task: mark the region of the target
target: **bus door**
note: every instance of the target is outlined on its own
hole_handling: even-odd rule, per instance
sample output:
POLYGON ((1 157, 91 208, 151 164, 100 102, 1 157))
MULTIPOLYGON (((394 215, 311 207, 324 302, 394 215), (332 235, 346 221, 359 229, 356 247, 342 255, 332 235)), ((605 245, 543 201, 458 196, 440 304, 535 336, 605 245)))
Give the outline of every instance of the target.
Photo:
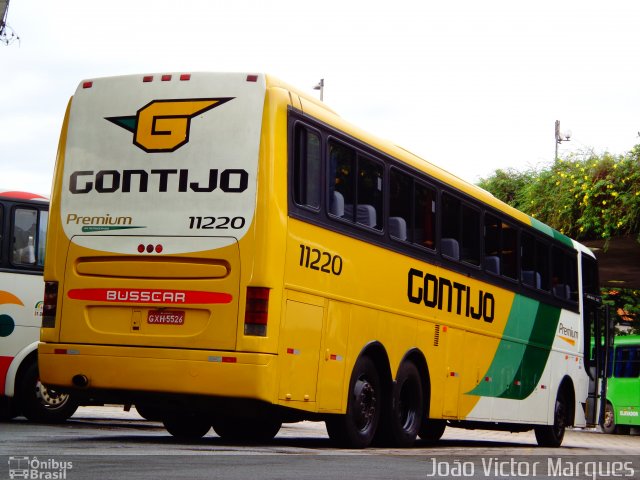
POLYGON ((583 343, 585 369, 589 377, 589 388, 585 415, 587 424, 594 427, 604 419, 604 402, 606 387, 608 348, 612 339, 607 311, 602 305, 599 289, 598 268, 595 259, 582 253, 581 260, 582 268, 583 315, 584 345, 583 343))

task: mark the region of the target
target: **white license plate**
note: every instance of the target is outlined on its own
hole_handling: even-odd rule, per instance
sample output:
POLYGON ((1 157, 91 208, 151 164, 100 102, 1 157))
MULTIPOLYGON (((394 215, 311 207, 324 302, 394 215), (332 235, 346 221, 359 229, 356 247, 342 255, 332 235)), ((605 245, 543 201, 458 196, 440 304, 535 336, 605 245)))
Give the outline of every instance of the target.
POLYGON ((183 325, 185 318, 185 311, 167 310, 160 310, 162 311, 154 310, 148 312, 147 321, 148 324, 168 325, 183 325))

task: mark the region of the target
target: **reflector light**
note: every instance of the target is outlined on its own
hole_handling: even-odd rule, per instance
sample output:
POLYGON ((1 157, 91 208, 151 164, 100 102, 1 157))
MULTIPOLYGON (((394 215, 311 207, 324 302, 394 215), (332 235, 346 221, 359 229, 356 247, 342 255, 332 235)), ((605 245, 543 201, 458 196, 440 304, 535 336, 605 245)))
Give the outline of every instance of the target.
POLYGON ((237 358, 235 357, 212 356, 211 356, 209 356, 207 361, 218 363, 237 363, 237 358))
POLYGON ((43 309, 42 316, 42 328, 54 328, 56 323, 58 290, 58 282, 53 281, 45 282, 43 309))
POLYGON ((268 317, 269 289, 265 287, 247 287, 244 331, 245 335, 262 336, 266 336, 268 317))
POLYGON ((161 81, 170 81, 172 77, 171 75, 166 74, 161 76, 161 81))
POLYGON ((147 245, 146 249, 147 253, 152 253, 154 250, 154 246, 150 244, 148 245, 147 245))
POLYGON ((247 75, 246 80, 248 82, 257 82, 258 78, 258 75, 247 75))
POLYGON ((84 81, 82 85, 84 89, 87 89, 92 87, 93 83, 92 81, 84 81))
POLYGON ((155 246, 155 252, 157 253, 161 253, 163 250, 163 246, 159 244, 155 246))
POLYGON ((153 76, 149 75, 143 77, 143 82, 152 82, 153 80, 153 76))
POLYGON ((182 81, 186 81, 190 80, 191 76, 191 74, 181 74, 180 76, 180 80, 182 81))
POLYGON ((145 249, 145 246, 143 244, 139 244, 141 245, 138 245, 137 249, 139 253, 144 253, 145 249))

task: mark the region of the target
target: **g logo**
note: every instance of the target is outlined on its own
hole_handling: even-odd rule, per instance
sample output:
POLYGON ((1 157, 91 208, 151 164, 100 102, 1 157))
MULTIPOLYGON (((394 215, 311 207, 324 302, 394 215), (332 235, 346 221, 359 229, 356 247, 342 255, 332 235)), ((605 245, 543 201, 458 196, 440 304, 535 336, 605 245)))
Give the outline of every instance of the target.
POLYGON ((133 143, 146 152, 172 152, 189 142, 190 123, 192 118, 227 102, 233 99, 232 97, 224 98, 167 100, 154 100, 138 110, 136 116, 106 117, 105 119, 135 134, 134 135, 133 143))

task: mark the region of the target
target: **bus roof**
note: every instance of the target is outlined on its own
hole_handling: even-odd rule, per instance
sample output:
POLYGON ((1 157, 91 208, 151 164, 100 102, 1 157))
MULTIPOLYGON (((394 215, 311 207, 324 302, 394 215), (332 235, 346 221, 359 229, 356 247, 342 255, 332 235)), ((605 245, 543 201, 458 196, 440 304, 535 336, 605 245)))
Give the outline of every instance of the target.
POLYGON ((34 193, 21 191, 0 189, 0 198, 6 199, 23 200, 31 200, 47 202, 49 201, 49 198, 46 196, 34 193))
POLYGON ((375 136, 357 127, 341 118, 338 114, 314 97, 272 76, 265 75, 267 87, 283 88, 295 94, 311 104, 312 114, 319 115, 321 119, 366 143, 385 154, 403 161, 408 165, 418 170, 426 173, 437 180, 449 185, 527 225, 531 225, 535 229, 583 253, 595 258, 591 250, 531 216, 510 206, 497 198, 489 192, 460 178, 435 164, 392 142, 375 136))

